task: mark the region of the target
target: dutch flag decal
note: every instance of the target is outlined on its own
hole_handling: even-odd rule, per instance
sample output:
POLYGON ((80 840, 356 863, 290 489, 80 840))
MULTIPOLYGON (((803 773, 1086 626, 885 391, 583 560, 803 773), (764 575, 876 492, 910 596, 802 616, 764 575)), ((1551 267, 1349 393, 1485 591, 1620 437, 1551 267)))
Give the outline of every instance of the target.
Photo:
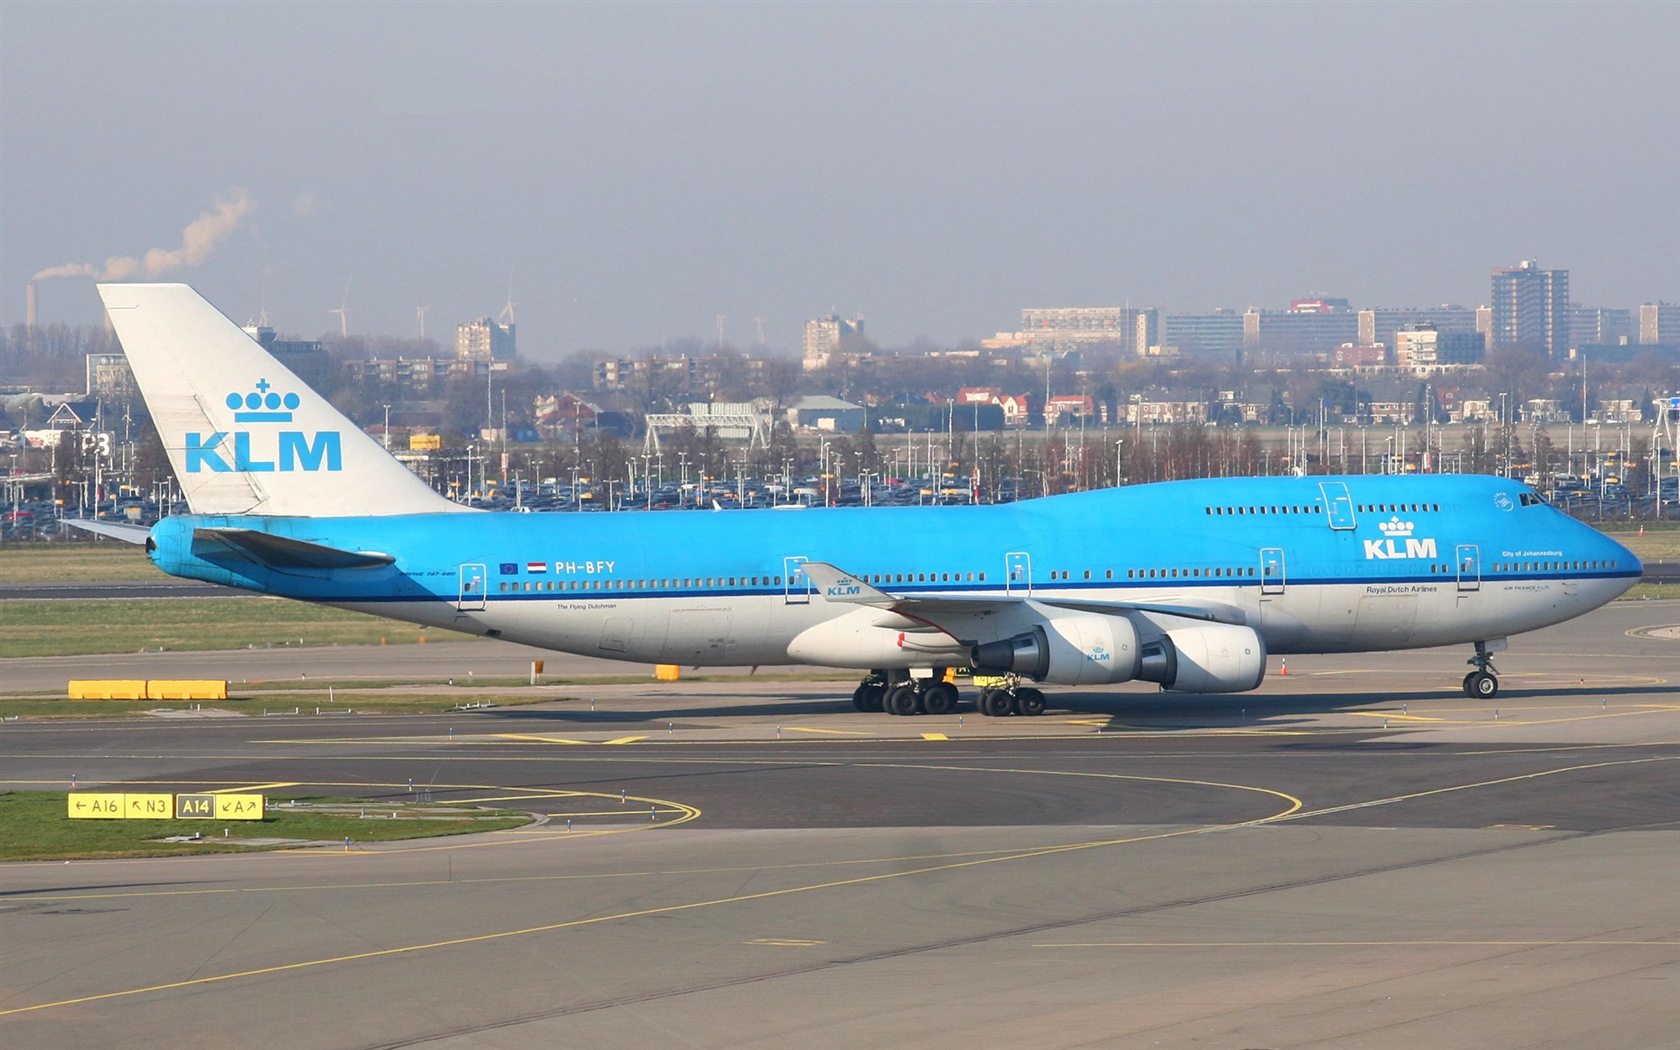
POLYGON ((539 574, 548 572, 548 566, 546 562, 528 562, 526 565, 527 572, 531 574, 539 574))

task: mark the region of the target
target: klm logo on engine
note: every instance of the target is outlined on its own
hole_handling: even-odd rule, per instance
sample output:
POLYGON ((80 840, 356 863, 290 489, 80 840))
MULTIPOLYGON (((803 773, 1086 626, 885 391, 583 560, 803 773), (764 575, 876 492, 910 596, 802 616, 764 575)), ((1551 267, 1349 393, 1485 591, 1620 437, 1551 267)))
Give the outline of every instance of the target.
POLYGON ((1363 540, 1364 554, 1367 559, 1434 559, 1438 557, 1435 538, 1418 538, 1413 536, 1414 522, 1400 520, 1397 514, 1388 521, 1379 523, 1379 528, 1386 538, 1379 540, 1363 540))
MULTIPOLYGON (((335 431, 308 432, 297 430, 264 427, 199 433, 189 432, 185 435, 186 472, 313 472, 342 470, 341 435, 335 431)), ((236 424, 290 424, 302 398, 296 393, 281 394, 272 390, 267 380, 261 378, 250 393, 229 392, 225 400, 236 424)))

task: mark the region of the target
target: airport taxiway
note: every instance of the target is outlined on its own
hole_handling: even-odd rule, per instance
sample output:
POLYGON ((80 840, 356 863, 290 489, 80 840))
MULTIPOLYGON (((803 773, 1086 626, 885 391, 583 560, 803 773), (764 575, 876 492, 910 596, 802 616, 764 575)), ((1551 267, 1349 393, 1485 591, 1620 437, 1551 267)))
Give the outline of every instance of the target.
MULTIPOLYGON (((787 1046, 1674 1046, 1680 1036, 1680 687, 1680 602, 1621 602, 1565 626, 1512 640, 1498 700, 1470 701, 1456 688, 1466 651, 1293 658, 1255 694, 1170 699, 1144 689, 1052 690, 1052 712, 1039 719, 895 718, 851 712, 846 681, 637 683, 570 687, 551 704, 437 716, 165 718, 0 725, 1 787, 113 784, 299 789, 406 800, 409 781, 439 800, 479 800, 543 815, 531 828, 456 840, 217 857, 0 865, 0 1040, 9 1045, 460 1047, 552 1045, 787 1046)), ((259 660, 274 677, 344 673, 520 675, 533 652, 494 642, 424 646, 156 655, 172 676, 259 660)), ((103 656, 69 663, 4 661, 0 671, 47 677, 103 656)), ((589 666, 538 653, 573 674, 589 666)))

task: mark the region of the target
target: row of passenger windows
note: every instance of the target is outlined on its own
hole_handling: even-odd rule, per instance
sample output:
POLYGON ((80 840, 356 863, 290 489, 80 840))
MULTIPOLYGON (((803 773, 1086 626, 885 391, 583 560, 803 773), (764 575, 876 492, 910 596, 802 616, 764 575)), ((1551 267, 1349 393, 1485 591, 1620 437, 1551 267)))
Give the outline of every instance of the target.
POLYGON ((1440 508, 1438 504, 1430 503, 1386 503, 1382 504, 1361 504, 1356 508, 1360 512, 1383 513, 1404 513, 1439 512, 1440 508))
MULTIPOLYGON (((1125 579, 1224 578, 1236 578, 1255 577, 1255 568, 1198 567, 1194 568, 1139 568, 1126 570, 1125 579)), ((1069 570, 1053 570, 1048 574, 1051 581, 1067 581, 1072 578, 1069 570)), ((1116 579, 1117 570, 1108 569, 1103 571, 1102 579, 1109 580, 1116 579)), ((1082 572, 1082 580, 1095 580, 1094 570, 1087 569, 1082 572)))
POLYGON ((1494 563, 1493 571, 1498 572, 1568 571, 1575 570, 1615 570, 1618 566, 1618 560, 1585 560, 1581 561, 1515 562, 1494 563))
MULTIPOLYGON (((1208 515, 1315 514, 1323 513, 1322 505, 1316 503, 1310 506, 1298 505, 1245 506, 1227 507, 1205 507, 1204 512, 1208 515)), ((1381 504, 1359 504, 1356 511, 1363 513, 1403 513, 1436 512, 1440 510, 1439 505, 1431 503, 1385 503, 1381 504)))
MULTIPOLYGON (((700 588, 782 586, 782 576, 742 576, 738 577, 674 578, 641 580, 501 581, 498 586, 499 593, 533 593, 655 589, 659 590, 700 588)), ((986 572, 942 572, 926 573, 867 574, 862 578, 874 584, 885 584, 987 582, 986 572)))
POLYGON ((500 582, 497 589, 502 593, 522 593, 698 588, 749 586, 781 586, 781 576, 738 577, 676 578, 641 580, 588 580, 500 582))
POLYGON ((1207 507, 1203 509, 1207 515, 1317 514, 1323 513, 1323 507, 1317 503, 1311 506, 1290 505, 1219 507, 1207 507))

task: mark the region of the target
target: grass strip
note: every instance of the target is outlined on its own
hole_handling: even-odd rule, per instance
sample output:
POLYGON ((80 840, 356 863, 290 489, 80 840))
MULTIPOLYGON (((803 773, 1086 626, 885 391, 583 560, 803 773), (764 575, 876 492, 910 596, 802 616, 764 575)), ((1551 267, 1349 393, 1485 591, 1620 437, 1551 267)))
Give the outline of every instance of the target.
POLYGON ((173 579, 154 566, 148 558, 143 546, 109 539, 73 542, 25 543, 0 544, 0 584, 23 584, 45 582, 167 581, 173 579))
POLYGON ((190 651, 337 645, 410 644, 425 638, 463 640, 470 636, 277 597, 203 599, 15 600, 0 602, 0 658, 104 654, 150 650, 190 651))

